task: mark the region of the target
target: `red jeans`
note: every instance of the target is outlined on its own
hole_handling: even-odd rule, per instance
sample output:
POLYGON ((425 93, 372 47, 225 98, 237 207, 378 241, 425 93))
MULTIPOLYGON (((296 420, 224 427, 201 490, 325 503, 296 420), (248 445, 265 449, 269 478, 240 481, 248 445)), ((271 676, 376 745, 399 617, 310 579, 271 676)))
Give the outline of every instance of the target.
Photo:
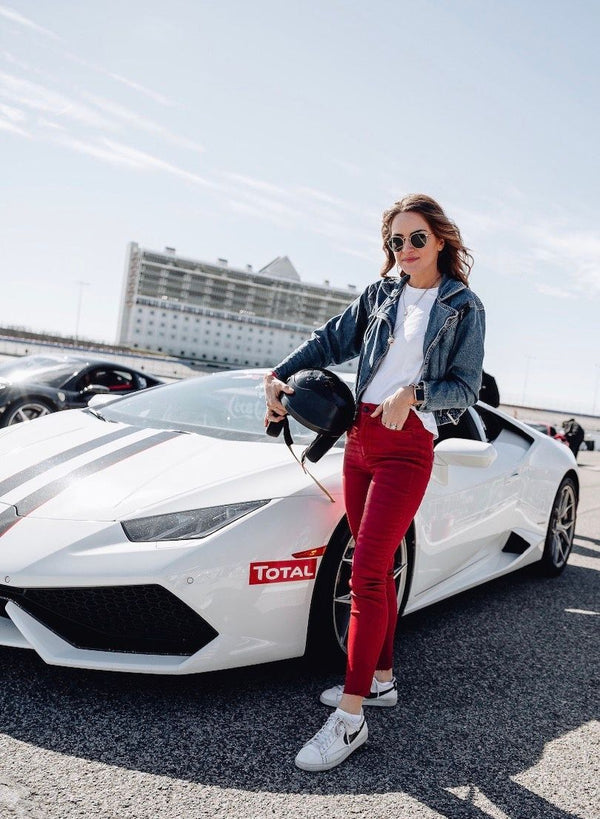
POLYGON ((427 487, 433 464, 433 435, 427 431, 415 412, 411 410, 402 430, 394 431, 383 426, 380 416, 374 419, 370 417, 377 405, 361 403, 356 421, 348 434, 344 463, 344 492, 347 516, 355 544, 351 581, 351 609, 348 639, 348 658, 344 691, 348 694, 365 696, 369 693, 374 670, 392 668, 394 635, 397 619, 397 597, 393 574, 394 555, 417 511, 427 487))

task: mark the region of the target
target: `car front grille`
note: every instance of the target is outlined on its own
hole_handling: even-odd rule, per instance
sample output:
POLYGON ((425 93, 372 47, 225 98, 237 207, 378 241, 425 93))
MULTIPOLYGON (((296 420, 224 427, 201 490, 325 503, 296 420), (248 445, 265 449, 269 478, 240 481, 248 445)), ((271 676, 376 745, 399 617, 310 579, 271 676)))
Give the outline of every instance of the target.
POLYGON ((0 605, 3 611, 2 601, 12 600, 24 610, 76 648, 121 652, 184 656, 190 656, 218 636, 218 632, 180 599, 160 585, 143 585, 65 588, 17 588, 0 585, 0 605))

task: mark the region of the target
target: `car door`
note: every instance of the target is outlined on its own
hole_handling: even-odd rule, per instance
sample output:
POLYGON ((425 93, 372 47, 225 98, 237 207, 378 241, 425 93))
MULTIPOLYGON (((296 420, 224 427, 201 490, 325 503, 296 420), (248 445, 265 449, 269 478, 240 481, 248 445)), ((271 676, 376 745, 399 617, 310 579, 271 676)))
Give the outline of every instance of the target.
MULTIPOLYGON (((421 536, 417 546, 415 571, 413 577, 412 595, 422 594, 456 574, 469 569, 479 562, 492 559, 501 552, 518 518, 519 492, 522 479, 518 469, 531 443, 518 436, 506 432, 502 440, 492 444, 496 451, 495 459, 485 466, 446 465, 435 455, 431 480, 417 516, 417 529, 421 536)), ((443 430, 444 438, 457 434, 462 441, 477 441, 487 443, 485 428, 475 410, 468 409, 455 430, 443 430)))
POLYGON ((137 379, 134 373, 126 368, 107 365, 93 365, 85 368, 67 386, 66 393, 69 408, 77 408, 86 407, 91 397, 99 393, 112 393, 119 395, 135 391, 139 388, 137 379))
POLYGON ((60 391, 64 396, 65 408, 74 409, 86 407, 90 397, 94 393, 86 393, 85 390, 92 382, 91 380, 94 368, 88 365, 65 383, 60 391))

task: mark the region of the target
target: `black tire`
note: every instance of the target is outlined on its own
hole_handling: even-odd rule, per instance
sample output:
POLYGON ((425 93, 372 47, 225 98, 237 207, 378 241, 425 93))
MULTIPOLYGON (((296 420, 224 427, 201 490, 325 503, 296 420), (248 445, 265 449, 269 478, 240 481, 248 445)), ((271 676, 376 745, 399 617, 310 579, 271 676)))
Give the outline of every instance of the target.
POLYGON ((45 415, 55 412, 55 408, 49 403, 41 399, 35 398, 29 399, 21 399, 8 406, 5 410, 0 421, 0 426, 4 427, 36 419, 45 415))
MULTIPOLYGON (((350 613, 350 593, 349 584, 354 542, 345 516, 336 529, 326 549, 318 574, 313 595, 309 621, 306 658, 320 666, 339 668, 343 667, 347 656, 346 645, 350 613)), ((409 591, 414 562, 412 542, 407 535, 398 546, 395 558, 395 572, 400 614, 405 606, 409 591)))
POLYGON ((572 549, 575 530, 578 495, 576 484, 572 478, 566 476, 559 486, 553 504, 550 516, 543 554, 539 566, 541 573, 546 576, 558 576, 565 568, 572 549))

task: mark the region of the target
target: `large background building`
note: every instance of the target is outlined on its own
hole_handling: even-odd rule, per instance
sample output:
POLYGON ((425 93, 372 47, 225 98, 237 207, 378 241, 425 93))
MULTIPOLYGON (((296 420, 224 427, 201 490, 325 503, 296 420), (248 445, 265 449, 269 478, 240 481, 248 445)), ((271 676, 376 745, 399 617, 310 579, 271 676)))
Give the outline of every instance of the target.
MULTIPOLYGON (((256 273, 249 265, 245 270, 230 268, 224 258, 213 264, 178 256, 172 247, 161 252, 145 249, 132 242, 128 247, 119 319, 118 344, 145 350, 157 351, 224 368, 273 366, 330 317, 342 311, 356 296, 356 288, 350 285, 346 289, 332 288, 327 281, 322 285, 303 283, 287 257, 279 257, 256 273)), ((350 362, 343 368, 354 369, 350 362)))

